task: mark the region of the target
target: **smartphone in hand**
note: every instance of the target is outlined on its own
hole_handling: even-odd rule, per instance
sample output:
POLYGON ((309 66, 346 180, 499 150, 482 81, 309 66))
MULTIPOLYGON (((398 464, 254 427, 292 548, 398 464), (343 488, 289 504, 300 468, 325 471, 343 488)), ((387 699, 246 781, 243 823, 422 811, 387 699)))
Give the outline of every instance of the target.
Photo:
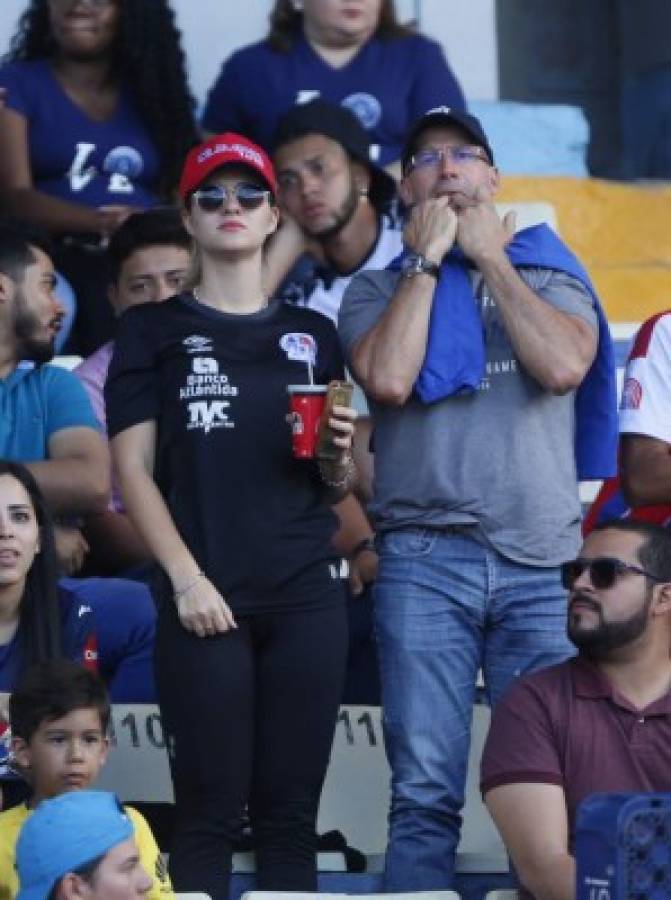
POLYGON ((350 382, 340 381, 331 381, 328 386, 324 407, 321 415, 317 438, 317 443, 315 455, 319 458, 327 460, 339 460, 343 451, 333 443, 334 432, 328 423, 334 406, 341 406, 350 407, 352 398, 353 386, 350 382))

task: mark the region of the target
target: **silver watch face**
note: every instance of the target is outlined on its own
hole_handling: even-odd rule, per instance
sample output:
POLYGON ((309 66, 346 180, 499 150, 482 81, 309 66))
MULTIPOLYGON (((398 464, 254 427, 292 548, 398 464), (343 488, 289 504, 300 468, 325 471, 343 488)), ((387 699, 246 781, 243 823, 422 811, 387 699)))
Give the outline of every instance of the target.
POLYGON ((424 259, 418 254, 408 254, 403 260, 401 268, 405 274, 414 274, 421 273, 423 270, 424 259))
POLYGON ((417 274, 428 273, 433 275, 437 274, 438 267, 420 254, 416 253, 410 253, 402 260, 401 269, 403 274, 409 276, 417 274))

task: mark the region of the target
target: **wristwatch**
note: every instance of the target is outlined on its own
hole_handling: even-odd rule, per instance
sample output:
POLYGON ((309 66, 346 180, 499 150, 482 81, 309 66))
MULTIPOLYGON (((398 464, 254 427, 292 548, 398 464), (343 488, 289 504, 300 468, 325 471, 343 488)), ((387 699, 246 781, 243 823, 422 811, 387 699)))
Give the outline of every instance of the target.
POLYGON ((347 557, 350 561, 354 560, 359 554, 365 551, 368 551, 377 553, 374 535, 362 539, 358 542, 355 545, 349 553, 347 557))
POLYGON ((439 265, 429 260, 424 255, 413 252, 406 255, 401 262, 401 272, 404 277, 412 277, 419 274, 427 274, 438 279, 440 269, 439 265))

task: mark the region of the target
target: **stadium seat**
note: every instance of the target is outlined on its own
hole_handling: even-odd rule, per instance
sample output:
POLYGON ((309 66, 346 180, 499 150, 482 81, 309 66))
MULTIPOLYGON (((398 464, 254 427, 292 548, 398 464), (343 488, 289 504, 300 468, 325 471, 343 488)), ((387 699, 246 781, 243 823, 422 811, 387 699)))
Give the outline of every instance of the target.
MULTIPOLYGON (((248 891, 243 894, 241 900, 345 900, 353 895, 342 893, 317 893, 258 891, 248 891)), ((357 900, 460 900, 460 896, 457 892, 449 890, 437 891, 423 891, 403 893, 386 893, 356 894, 357 900)))
MULTIPOLYGON (((361 851, 368 859, 368 872, 381 871, 386 842, 390 776, 383 745, 380 707, 344 706, 340 710, 332 752, 321 801, 318 822, 319 833, 337 830, 343 834, 349 846, 361 851)), ((173 793, 159 707, 139 704, 128 705, 114 704, 112 712, 112 750, 99 780, 100 788, 115 791, 123 802, 172 803, 173 793)), ((470 756, 462 837, 457 856, 457 873, 504 873, 509 870, 505 849, 479 794, 479 762, 489 723, 489 708, 477 704, 473 719, 473 737, 470 756)), ((344 871, 342 854, 320 853, 319 867, 321 871, 344 871)), ((253 871, 254 863, 252 854, 236 854, 235 871, 253 871)))
POLYGON ((542 202, 552 205, 556 211, 559 233, 588 270, 611 322, 643 321, 651 315, 668 307, 671 294, 671 238, 667 226, 671 204, 671 187, 666 184, 630 185, 590 178, 550 177, 512 177, 504 178, 497 199, 500 203, 542 202))
POLYGON ((554 231, 558 231, 557 216, 554 206, 550 203, 539 201, 516 201, 512 202, 496 202, 496 210, 502 218, 509 211, 514 211, 516 215, 515 227, 517 231, 535 225, 545 223, 551 227, 554 231))
POLYGON ((68 370, 72 370, 82 362, 82 357, 77 355, 57 355, 51 360, 52 364, 68 370))

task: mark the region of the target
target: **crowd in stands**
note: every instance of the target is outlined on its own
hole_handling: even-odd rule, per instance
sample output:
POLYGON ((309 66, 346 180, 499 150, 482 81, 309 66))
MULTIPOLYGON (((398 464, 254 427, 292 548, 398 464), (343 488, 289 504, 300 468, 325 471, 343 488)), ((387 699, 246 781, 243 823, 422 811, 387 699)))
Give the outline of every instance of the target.
POLYGON ((172 887, 228 900, 233 849, 245 824, 250 825, 261 890, 316 891, 317 812, 340 702, 381 703, 386 750, 392 773, 384 888, 393 892, 450 888, 454 882, 478 672, 494 715, 482 762, 482 794, 511 856, 522 898, 575 900, 575 814, 582 799, 597 791, 671 791, 671 535, 665 528, 671 503, 668 313, 644 324, 631 352, 618 421, 613 351, 604 311, 584 266, 548 225, 517 229, 514 213, 498 216, 496 150, 467 104, 438 44, 399 24, 392 0, 275 0, 266 38, 226 59, 197 126, 169 0, 30 0, 0 71, 0 711, 7 754, 0 761, 0 899, 172 897, 172 887), (158 703, 168 741, 176 811, 168 873, 141 813, 93 787, 109 751, 110 702, 158 703), (295 458, 287 389, 341 382, 350 376, 361 389, 355 407, 326 402, 316 452, 295 458), (73 372, 52 363, 65 313, 56 277, 65 276, 76 296, 76 320, 66 348, 84 358, 73 372), (607 479, 582 535, 578 481, 607 479))

